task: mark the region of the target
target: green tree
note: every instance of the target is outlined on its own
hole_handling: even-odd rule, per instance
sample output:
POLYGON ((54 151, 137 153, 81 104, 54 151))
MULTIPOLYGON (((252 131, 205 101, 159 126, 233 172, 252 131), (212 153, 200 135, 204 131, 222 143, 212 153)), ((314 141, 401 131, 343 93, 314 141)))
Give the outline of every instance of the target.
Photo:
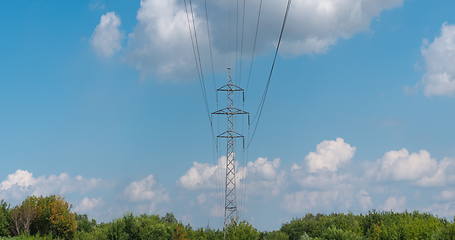
POLYGON ((173 224, 174 228, 172 234, 172 240, 189 240, 188 235, 190 234, 187 232, 191 232, 191 228, 189 227, 185 228, 182 224, 175 223, 173 224))
POLYGON ((22 202, 21 205, 17 206, 11 210, 11 215, 12 229, 15 235, 25 234, 28 235, 30 231, 33 221, 35 221, 37 216, 37 209, 36 202, 33 197, 29 197, 22 202))
POLYGON ((5 236, 9 236, 10 234, 9 228, 9 224, 11 220, 10 212, 9 208, 9 204, 8 204, 3 200, 1 200, 0 203, 0 237, 5 236))
POLYGON ((162 221, 166 223, 174 224, 178 223, 177 219, 175 218, 174 214, 170 213, 166 213, 165 216, 162 217, 161 220, 162 221))
POLYGON ((32 196, 25 199, 22 204, 14 208, 11 212, 11 216, 14 228, 16 233, 19 234, 25 233, 26 234, 30 233, 34 235, 38 234, 41 235, 52 235, 64 239, 71 239, 76 231, 77 229, 75 214, 70 212, 70 204, 66 202, 63 198, 57 196, 41 197, 32 196))
POLYGON ((95 220, 94 219, 90 220, 89 219, 87 215, 85 213, 84 215, 76 214, 75 217, 76 217, 77 225, 77 231, 80 232, 92 232, 96 226, 97 224, 95 220))
POLYGON ((108 225, 106 233, 106 239, 111 240, 126 240, 130 239, 128 234, 125 231, 125 224, 123 220, 122 219, 118 219, 108 225))
POLYGON ((250 224, 246 222, 241 222, 238 224, 232 224, 227 227, 226 232, 226 239, 231 240, 255 240, 259 239, 260 235, 260 233, 250 224))
POLYGON ((160 240, 167 240, 171 239, 172 235, 171 230, 165 223, 159 223, 155 224, 151 224, 145 225, 143 229, 142 228, 139 234, 140 238, 137 239, 145 240, 149 239, 160 240))
POLYGON ((320 240, 320 238, 314 238, 310 237, 307 233, 305 233, 297 240, 320 240))
POLYGON ((335 227, 331 227, 323 234, 323 238, 327 240, 360 240, 364 239, 360 234, 352 232, 348 230, 345 230, 339 229, 335 227))
POLYGON ((285 233, 280 231, 273 231, 275 232, 264 233, 263 237, 261 238, 264 240, 289 240, 289 236, 285 233))
POLYGON ((438 233, 433 236, 432 239, 437 240, 455 240, 455 222, 451 223, 448 223, 444 229, 443 229, 438 233))
POLYGON ((63 200, 63 198, 58 197, 51 199, 54 201, 50 201, 50 221, 51 225, 50 230, 51 228, 51 233, 55 236, 66 239, 72 239, 77 229, 77 223, 76 219, 75 214, 70 211, 71 207, 69 203, 63 200))

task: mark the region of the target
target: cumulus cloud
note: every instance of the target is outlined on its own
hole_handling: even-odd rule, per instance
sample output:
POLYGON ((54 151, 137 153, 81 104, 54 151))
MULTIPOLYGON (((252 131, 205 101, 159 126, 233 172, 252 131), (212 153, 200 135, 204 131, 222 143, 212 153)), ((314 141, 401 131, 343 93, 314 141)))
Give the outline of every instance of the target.
MULTIPOLYGON (((308 154, 305 158, 305 162, 309 172, 311 173, 322 172, 322 171, 335 172, 343 165, 350 162, 354 155, 356 150, 356 148, 347 143, 342 138, 338 138, 333 141, 328 140, 324 141, 317 145, 316 152, 312 152, 308 154)), ((292 168, 294 170, 298 170, 303 168, 295 163, 292 168)))
MULTIPOLYGON (((142 0, 136 17, 137 24, 134 30, 128 37, 127 58, 130 63, 143 74, 153 73, 163 78, 183 76, 194 69, 194 62, 184 4, 175 0, 162 1, 158 0, 142 0)), ((358 33, 368 29, 373 19, 379 16, 383 11, 400 6, 404 0, 321 0, 317 1, 309 0, 297 0, 293 2, 282 47, 283 53, 290 55, 315 54, 324 53, 340 39, 347 39, 358 33)), ((208 1, 209 17, 213 48, 216 62, 224 68, 228 65, 233 66, 231 57, 239 50, 235 47, 233 30, 231 25, 233 21, 227 21, 233 14, 234 8, 231 1, 223 0, 219 1, 208 1)), ((257 44, 258 53, 264 53, 274 48, 287 1, 264 1, 261 27, 259 40, 257 44)), ((198 40, 203 63, 207 63, 209 52, 207 48, 209 40, 207 35, 204 2, 200 0, 194 0, 193 4, 194 14, 194 25, 198 33, 198 40)), ((244 50, 245 57, 252 48, 256 18, 255 13, 258 8, 258 1, 246 1, 247 11, 253 13, 246 16, 244 50)))
POLYGON ((439 216, 442 217, 453 218, 451 217, 455 216, 455 201, 451 201, 453 202, 438 203, 432 204, 430 207, 422 209, 427 212, 430 212, 439 216))
POLYGON ((436 160, 431 157, 429 151, 422 150, 417 153, 411 153, 406 149, 402 149, 397 151, 390 151, 384 154, 384 155, 380 160, 380 177, 385 178, 389 177, 395 180, 417 180, 430 175, 436 171, 438 164, 436 160))
MULTIPOLYGON (((251 194, 268 194, 277 195, 284 183, 285 173, 280 167, 281 159, 275 159, 271 161, 266 158, 259 158, 252 162, 248 162, 246 167, 237 167, 237 185, 239 189, 246 187, 251 194)), ((194 162, 192 167, 182 176, 180 178, 178 182, 183 188, 190 190, 215 190, 224 184, 224 180, 226 157, 221 157, 216 165, 194 162)))
POLYGON ((121 49, 122 34, 119 29, 121 22, 120 18, 113 12, 109 12, 101 16, 100 23, 96 27, 92 35, 91 41, 91 45, 98 55, 105 57, 110 57, 112 56, 121 49))
POLYGON ((304 188, 321 189, 329 189, 336 185, 338 186, 349 187, 355 181, 354 177, 346 173, 339 173, 338 171, 340 167, 350 162, 354 155, 356 150, 356 148, 347 143, 342 138, 338 138, 335 140, 329 140, 323 141, 317 145, 316 152, 310 152, 305 158, 304 165, 293 164, 291 168, 291 173, 295 181, 304 188))
POLYGON ((322 212, 326 213, 336 211, 345 211, 346 209, 350 209, 352 205, 355 200, 351 191, 332 189, 331 190, 319 191, 300 191, 293 193, 287 194, 285 195, 282 203, 284 208, 289 212, 294 213, 317 212, 322 212))
POLYGON ((0 183, 0 191, 4 191, 16 186, 24 189, 33 185, 36 183, 36 180, 30 172, 22 170, 18 170, 14 173, 8 175, 7 179, 0 183))
MULTIPOLYGON (((293 1, 292 11, 287 28, 286 38, 282 49, 287 53, 295 55, 314 53, 324 53, 340 39, 346 39, 351 37, 356 33, 364 31, 368 29, 372 20, 380 15, 384 10, 400 6, 404 0, 372 0, 368 1, 356 0, 323 0, 319 1, 307 0, 300 0, 298 1, 293 1)), ((279 18, 282 11, 280 6, 285 1, 277 1, 274 5, 274 10, 268 10, 275 12, 274 20, 279 22, 279 18)))
POLYGON ((313 188, 324 189, 329 188, 336 185, 347 185, 351 184, 356 180, 350 174, 344 173, 323 172, 313 173, 308 172, 300 170, 296 170, 292 170, 292 175, 295 181, 300 185, 305 188, 313 188))
POLYGON ((426 40, 422 49, 422 56, 424 56, 426 72, 423 78, 424 92, 426 96, 453 96, 455 93, 455 65, 453 64, 455 61, 455 25, 451 25, 444 23, 441 30, 441 35, 435 38, 433 42, 429 43, 426 40))
POLYGON ((221 181, 221 176, 223 176, 225 170, 226 157, 221 157, 218 161, 218 165, 210 165, 212 164, 194 162, 192 167, 184 174, 186 175, 181 176, 178 182, 184 188, 189 190, 212 189, 217 188, 221 181))
POLYGON ((8 175, 6 179, 0 183, 0 197, 2 196, 6 199, 18 200, 28 195, 47 195, 56 194, 63 195, 73 193, 83 193, 99 187, 103 185, 102 179, 90 178, 89 179, 79 176, 72 177, 66 173, 62 173, 58 175, 54 175, 34 177, 32 173, 25 170, 18 170, 14 173, 8 175))
POLYGON ((366 191, 359 189, 359 180, 347 172, 341 172, 340 168, 351 161, 355 153, 356 148, 347 143, 340 137, 335 140, 329 140, 323 141, 317 145, 315 152, 310 152, 305 158, 303 165, 293 164, 291 168, 291 174, 294 180, 302 189, 286 195, 283 201, 284 208, 291 212, 298 213, 309 211, 319 210, 324 212, 350 209, 353 203, 358 203, 362 208, 371 205, 372 200, 366 191))
POLYGON ((445 158, 437 164, 439 165, 433 175, 423 177, 423 178, 418 181, 418 184, 422 186, 441 186, 453 183, 455 183, 455 159, 445 158))
POLYGON ((275 195, 279 194, 285 184, 285 172, 280 169, 281 159, 275 159, 271 162, 266 158, 259 158, 253 162, 248 162, 246 170, 247 181, 242 184, 247 186, 248 192, 253 194, 268 195, 270 194, 275 195))
MULTIPOLYGON (((178 183, 184 189, 198 193, 194 200, 196 205, 204 207, 201 210, 214 217, 219 217, 224 214, 224 210, 221 206, 224 198, 224 178, 225 174, 226 156, 220 157, 217 164, 211 164, 194 162, 191 168, 187 170, 185 174, 179 178, 178 183)), ((246 167, 237 165, 237 183, 236 183, 238 207, 243 210, 247 196, 274 197, 278 196, 282 191, 286 183, 285 179, 286 175, 285 171, 281 169, 281 159, 270 160, 261 157, 253 161, 246 163, 246 167)))
POLYGON ((102 199, 100 198, 92 198, 84 197, 78 204, 75 208, 75 211, 79 213, 88 213, 94 209, 102 205, 103 203, 102 199))
POLYGON ((159 186, 153 175, 149 175, 143 179, 136 181, 131 182, 125 189, 124 192, 125 196, 132 202, 150 202, 154 207, 157 203, 164 202, 170 200, 168 194, 165 189, 159 186))
POLYGON ((395 197, 393 196, 386 199, 382 207, 383 210, 388 211, 401 212, 405 210, 406 210, 406 197, 395 197))
MULTIPOLYGON (((158 0, 141 0, 140 7, 136 17, 138 22, 136 28, 129 36, 128 45, 128 60, 133 66, 143 74, 149 74, 153 72, 163 78, 176 74, 186 74, 194 69, 194 60, 191 49, 191 43, 188 30, 186 14, 183 6, 179 5, 176 0, 170 0, 166 1, 158 0)), ((195 25, 198 29, 202 28, 203 21, 196 17, 195 20, 195 25)), ((198 43, 202 46, 206 46, 206 42, 201 37, 198 43)))
POLYGON ((377 167, 375 167, 371 170, 374 175, 376 175, 378 179, 384 180, 389 179, 399 181, 414 181, 417 185, 424 186, 440 186, 452 181, 452 176, 447 172, 452 168, 455 162, 447 158, 439 162, 436 159, 432 158, 428 151, 422 150, 416 153, 411 153, 406 149, 402 149, 397 151, 392 151, 385 153, 383 157, 378 160, 377 167))

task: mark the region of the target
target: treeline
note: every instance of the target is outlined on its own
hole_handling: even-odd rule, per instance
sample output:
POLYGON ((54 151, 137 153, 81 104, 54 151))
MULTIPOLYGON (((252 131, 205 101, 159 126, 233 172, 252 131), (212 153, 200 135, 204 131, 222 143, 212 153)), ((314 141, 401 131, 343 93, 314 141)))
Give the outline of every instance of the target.
POLYGON ((79 215, 71 211, 71 206, 62 198, 58 196, 50 196, 48 197, 29 197, 16 207, 12 207, 4 201, 0 201, 0 239, 29 240, 33 239, 50 240, 56 239, 73 240, 193 240, 220 240, 224 239, 233 240, 359 240, 365 239, 380 240, 455 240, 455 223, 432 215, 415 212, 409 213, 377 212, 373 211, 365 215, 342 214, 316 215, 309 214, 300 219, 294 219, 287 223, 283 224, 279 230, 271 232, 260 232, 249 223, 243 222, 229 226, 225 231, 213 229, 195 229, 178 221, 171 213, 164 216, 152 215, 145 215, 135 216, 128 214, 123 217, 108 223, 98 223, 84 215, 79 215))

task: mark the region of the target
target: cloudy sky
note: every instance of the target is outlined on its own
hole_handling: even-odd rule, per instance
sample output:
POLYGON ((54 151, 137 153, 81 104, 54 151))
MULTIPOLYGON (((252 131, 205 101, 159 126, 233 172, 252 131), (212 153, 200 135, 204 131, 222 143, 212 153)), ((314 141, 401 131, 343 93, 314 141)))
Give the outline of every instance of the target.
MULTIPOLYGON (((196 226, 219 226, 222 222, 222 178, 225 161, 224 152, 215 150, 197 75, 183 0, 133 0, 35 1, 18 0, 5 2, 0 10, 0 134, 0 198, 17 205, 27 195, 61 194, 72 203, 74 210, 103 221, 122 216, 125 212, 161 214, 172 211, 181 219, 196 226)), ((455 30, 455 2, 448 0, 430 1, 408 0, 293 0, 281 50, 259 127, 249 150, 237 152, 240 216, 261 229, 278 228, 283 221, 309 213, 351 212, 360 213, 373 209, 401 211, 420 210, 452 219, 455 214, 455 30)), ((206 81, 209 110, 216 110, 216 97, 212 90, 225 79, 225 67, 232 66, 234 79, 246 87, 252 51, 259 0, 245 1, 245 24, 240 26, 244 41, 235 41, 236 1, 220 0, 213 1, 193 0, 194 19, 206 81), (214 61, 211 71, 210 44, 214 61)), ((246 110, 255 113, 265 84, 287 1, 264 0, 252 74, 245 105, 246 110)), ((245 120, 238 120, 239 131, 248 132, 245 120)), ((215 133, 222 130, 223 122, 214 119, 215 133)))

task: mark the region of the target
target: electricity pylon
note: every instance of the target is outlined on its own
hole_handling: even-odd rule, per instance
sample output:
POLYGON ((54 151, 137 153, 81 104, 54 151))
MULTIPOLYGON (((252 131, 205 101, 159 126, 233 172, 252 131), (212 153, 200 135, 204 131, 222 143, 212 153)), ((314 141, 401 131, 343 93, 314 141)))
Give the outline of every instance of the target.
POLYGON ((235 147, 238 139, 243 139, 243 147, 245 147, 245 137, 239 133, 235 131, 235 119, 236 115, 249 115, 249 113, 234 106, 235 93, 241 93, 244 102, 244 89, 234 84, 234 82, 231 77, 230 68, 228 68, 228 75, 226 84, 217 89, 217 92, 222 92, 226 93, 227 105, 226 107, 212 113, 215 115, 226 115, 227 125, 227 130, 216 137, 220 139, 226 139, 226 151, 227 149, 226 160, 225 187, 224 226, 237 222, 239 217, 238 212, 237 203, 236 186, 237 182, 236 175, 236 154, 235 147))

